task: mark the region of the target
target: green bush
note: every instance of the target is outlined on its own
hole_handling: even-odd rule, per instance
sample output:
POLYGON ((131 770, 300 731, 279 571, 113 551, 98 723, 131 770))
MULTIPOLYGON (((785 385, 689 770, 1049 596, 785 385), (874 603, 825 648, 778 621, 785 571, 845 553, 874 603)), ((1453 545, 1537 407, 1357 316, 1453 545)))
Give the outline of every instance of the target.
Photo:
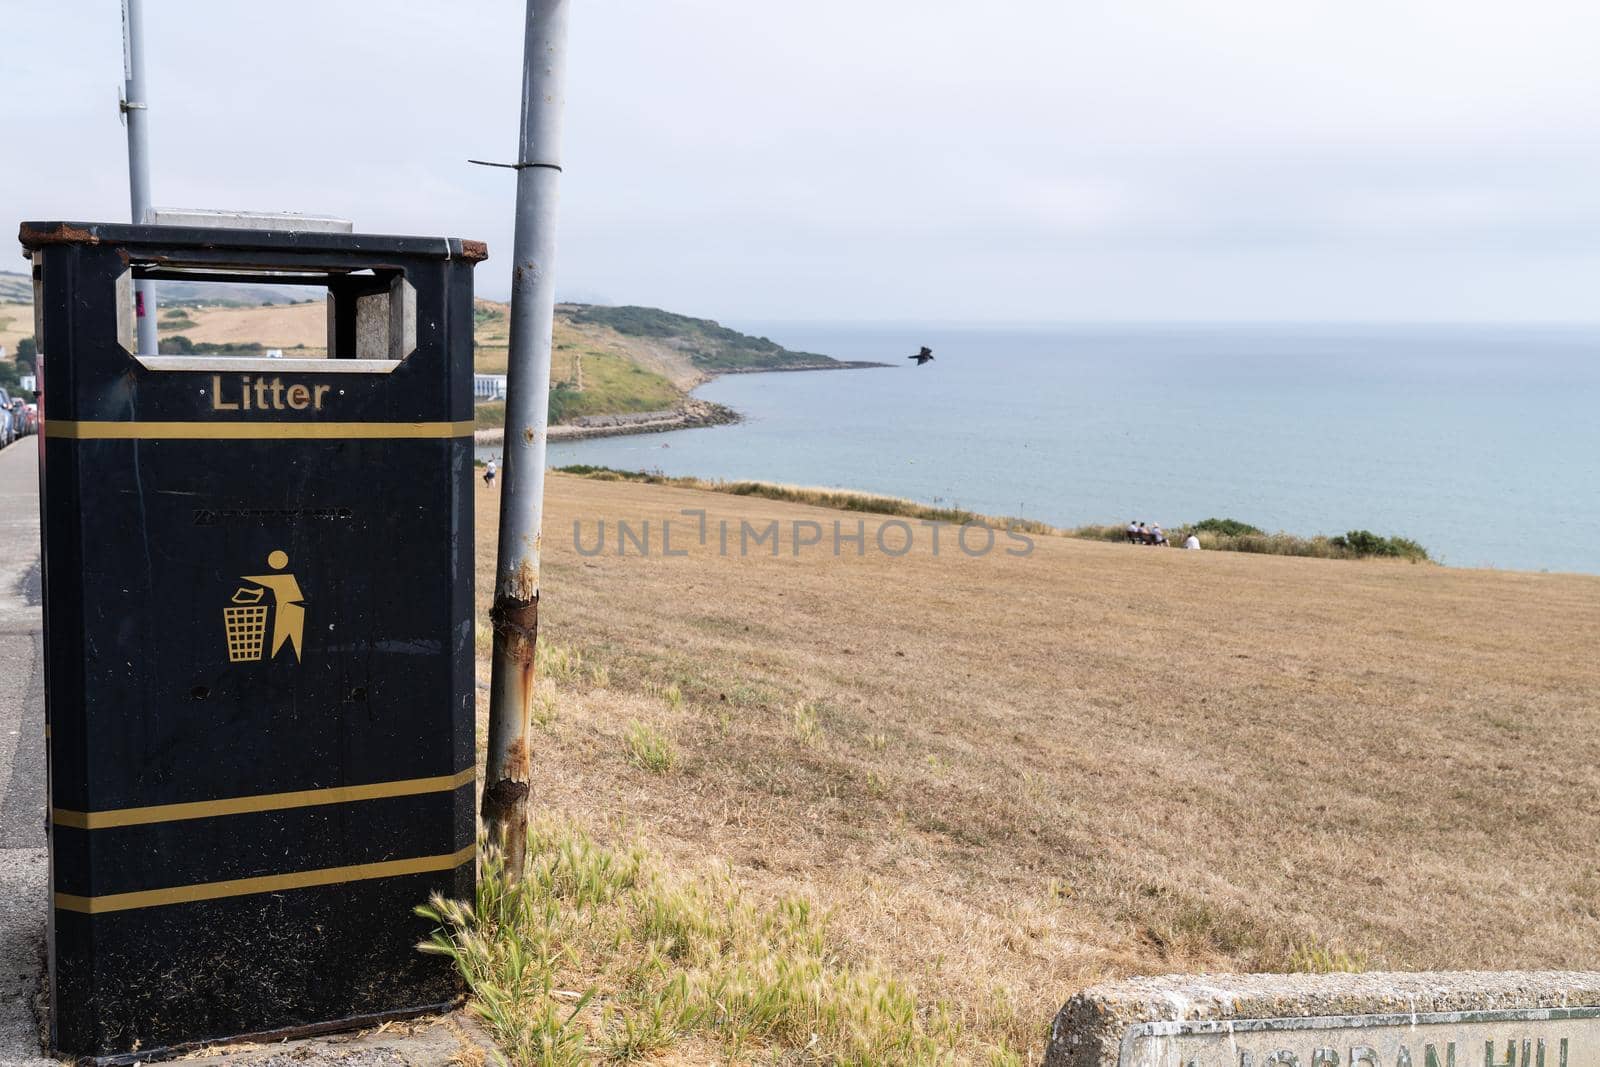
POLYGON ((1375 557, 1400 558, 1422 561, 1430 558, 1426 549, 1416 541, 1402 537, 1384 537, 1363 529, 1349 531, 1343 535, 1331 538, 1330 542, 1333 546, 1358 558, 1375 557))
POLYGON ((559 424, 573 416, 575 409, 581 408, 583 401, 582 393, 572 388, 570 383, 563 382, 558 384, 550 391, 549 398, 548 419, 551 424, 559 424))
POLYGON ((1395 550, 1394 555, 1414 561, 1431 561, 1431 557, 1425 547, 1415 540, 1398 536, 1393 536, 1388 539, 1390 546, 1395 550))
POLYGON ((1200 532, 1208 532, 1230 537, 1236 537, 1248 535, 1263 535, 1264 531, 1250 524, 1229 518, 1208 518, 1193 524, 1191 528, 1200 532))

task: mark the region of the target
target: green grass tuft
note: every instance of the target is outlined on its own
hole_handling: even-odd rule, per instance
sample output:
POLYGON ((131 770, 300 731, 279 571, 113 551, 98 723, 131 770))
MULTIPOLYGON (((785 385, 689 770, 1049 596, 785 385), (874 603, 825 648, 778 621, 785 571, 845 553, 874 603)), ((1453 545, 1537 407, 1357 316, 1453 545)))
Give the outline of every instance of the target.
MULTIPOLYGON (((951 1062, 960 1030, 943 1006, 921 1004, 912 990, 873 965, 844 959, 830 935, 826 920, 805 897, 791 896, 763 905, 746 900, 729 875, 698 879, 672 878, 641 848, 608 848, 567 823, 540 822, 531 831, 522 879, 511 879, 499 851, 486 847, 473 905, 434 896, 418 913, 438 927, 419 948, 451 957, 469 987, 470 1009, 484 1022, 512 1067, 573 1067, 605 1060, 625 1063, 651 1059, 690 1040, 719 1051, 718 1060, 858 1064, 930 1064, 951 1062)), ((991 1051, 991 1064, 1021 1063, 1008 1048, 991 1051)))
POLYGON ((807 701, 801 701, 793 705, 790 710, 792 730, 797 740, 806 745, 813 745, 820 739, 822 732, 816 705, 807 701))
POLYGON ((1354 973, 1368 970, 1365 956, 1359 953, 1350 953, 1336 946, 1329 946, 1310 941, 1306 941, 1295 945, 1288 956, 1287 965, 1289 971, 1300 973, 1332 973, 1337 972, 1354 973))
POLYGON ((672 769, 676 762, 676 749, 670 737, 652 725, 631 719, 627 725, 624 737, 625 752, 629 761, 640 768, 656 773, 664 773, 672 769))

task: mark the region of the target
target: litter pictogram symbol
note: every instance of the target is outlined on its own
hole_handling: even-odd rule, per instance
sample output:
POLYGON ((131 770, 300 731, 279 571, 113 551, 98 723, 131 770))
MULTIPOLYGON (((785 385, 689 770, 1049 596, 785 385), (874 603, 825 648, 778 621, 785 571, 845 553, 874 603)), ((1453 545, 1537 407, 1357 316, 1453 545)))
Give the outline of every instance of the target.
POLYGON ((258 603, 265 593, 264 589, 243 587, 235 592, 232 599, 235 606, 223 609, 230 662, 250 662, 261 659, 269 607, 258 603))
MULTIPOLYGON (((295 577, 288 573, 242 576, 242 580, 254 584, 240 587, 233 594, 230 605, 223 610, 229 662, 252 662, 274 658, 286 643, 291 646, 298 662, 301 658, 305 611, 302 592, 295 577), (269 613, 272 617, 272 642, 268 652, 266 638, 269 613), (261 602, 270 591, 272 597, 270 606, 261 602)), ((288 565, 288 554, 281 550, 274 550, 267 557, 268 566, 280 572, 288 565)))

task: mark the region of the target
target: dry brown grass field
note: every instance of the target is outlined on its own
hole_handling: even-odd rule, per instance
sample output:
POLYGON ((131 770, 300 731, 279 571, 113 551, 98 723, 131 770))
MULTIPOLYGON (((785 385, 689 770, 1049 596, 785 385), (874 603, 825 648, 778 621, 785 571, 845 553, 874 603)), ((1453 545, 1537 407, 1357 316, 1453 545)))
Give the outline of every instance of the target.
MULTIPOLYGON (((927 997, 945 1001, 974 1035, 1037 1052, 1050 1015, 1076 987, 1126 973, 1218 970, 1580 967, 1600 953, 1600 708, 1600 578, 1139 548, 1041 536, 1030 556, 963 556, 947 528, 936 558, 920 525, 912 552, 894 559, 874 550, 878 518, 773 501, 552 474, 546 520, 542 638, 576 655, 536 741, 534 804, 612 841, 640 841, 672 868, 693 873, 726 863, 734 880, 759 899, 797 892, 826 910, 846 957, 879 963, 927 997), (791 547, 793 521, 865 523, 868 553, 791 547), (626 735, 642 723, 667 738, 675 761, 663 772, 630 761, 626 735), (783 531, 779 554, 738 555, 739 521, 761 527, 776 518, 783 531), (616 553, 616 521, 650 525, 652 555, 616 553), (591 549, 604 520, 605 552, 588 558, 574 551, 574 522, 591 549), (686 507, 705 509, 712 534, 703 548, 686 507), (660 524, 670 520, 679 557, 661 556, 660 524), (732 522, 730 557, 717 554, 718 522, 732 522)), ((497 492, 478 487, 478 593, 482 612, 491 593, 497 492)), ((480 677, 487 681, 487 626, 480 626, 480 677)))
POLYGON ((239 307, 205 307, 161 308, 158 314, 159 332, 162 340, 179 333, 197 343, 260 343, 266 347, 289 350, 301 345, 317 354, 325 354, 327 333, 327 314, 325 305, 321 300, 310 303, 239 307), (171 316, 180 309, 194 325, 186 325, 171 316))
POLYGON ((18 340, 34 335, 33 308, 31 303, 0 302, 0 346, 4 346, 9 358, 15 356, 18 340))

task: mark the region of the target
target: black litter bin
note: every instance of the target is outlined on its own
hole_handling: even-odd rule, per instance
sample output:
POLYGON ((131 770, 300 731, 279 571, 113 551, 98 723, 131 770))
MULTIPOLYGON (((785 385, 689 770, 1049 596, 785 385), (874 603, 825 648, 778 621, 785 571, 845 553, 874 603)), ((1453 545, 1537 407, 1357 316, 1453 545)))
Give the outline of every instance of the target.
POLYGON ((22 225, 39 288, 51 900, 49 932, 51 1039, 58 1053, 111 1063, 220 1038, 331 1029, 446 1005, 461 993, 449 960, 415 950, 429 926, 411 912, 433 892, 470 900, 475 885, 472 450, 473 269, 485 248, 459 239, 48 222, 22 225), (248 352, 152 355, 134 354, 134 279, 292 286, 323 301, 292 312, 327 325, 326 359, 312 349, 248 352))

